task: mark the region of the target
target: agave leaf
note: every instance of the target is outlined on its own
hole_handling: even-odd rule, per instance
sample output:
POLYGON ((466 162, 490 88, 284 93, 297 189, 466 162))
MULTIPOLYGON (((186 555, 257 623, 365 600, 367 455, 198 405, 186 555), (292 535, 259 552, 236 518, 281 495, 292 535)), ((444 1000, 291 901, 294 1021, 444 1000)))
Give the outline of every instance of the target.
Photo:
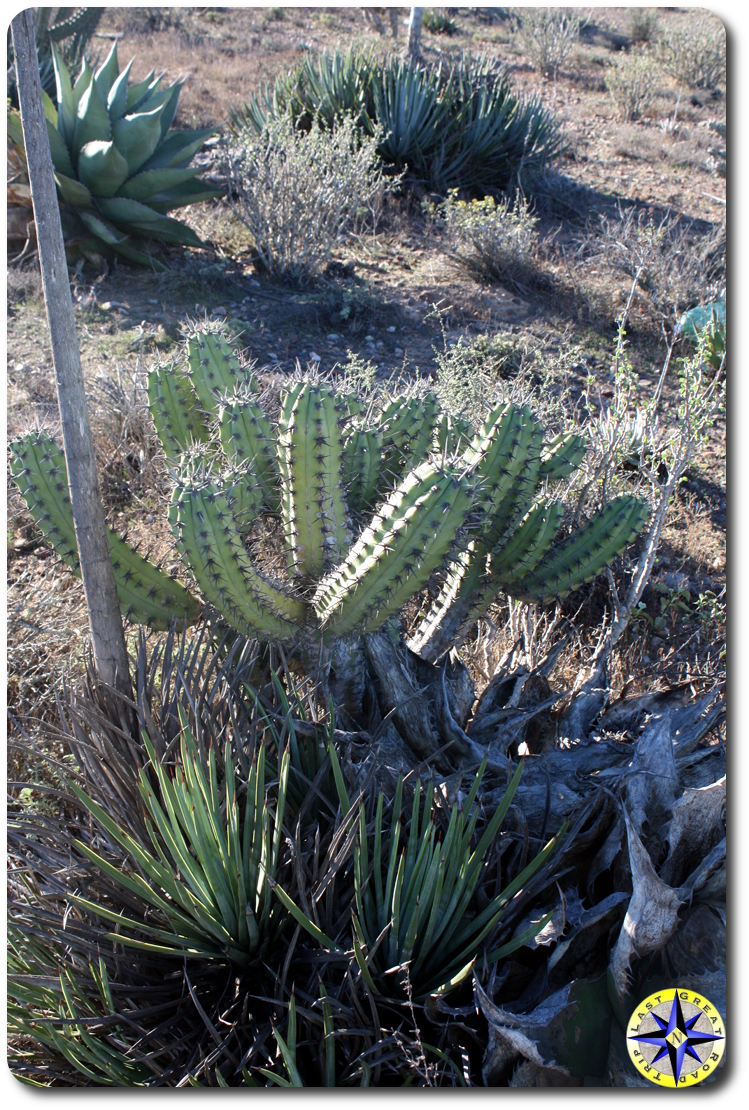
POLYGON ((119 75, 119 65, 117 55, 117 40, 115 39, 109 54, 105 61, 96 74, 96 78, 103 101, 106 105, 111 88, 119 75))
POLYGON ((116 247, 123 243, 127 236, 123 234, 110 224, 103 220, 93 211, 82 211, 78 213, 79 217, 88 228, 91 231, 108 246, 116 247))
POLYGON ((112 140, 105 142, 98 141, 87 143, 80 151, 78 162, 78 175, 80 180, 89 190, 93 196, 110 197, 114 195, 128 176, 128 164, 116 147, 112 140))
POLYGON ((190 181, 201 171, 199 167, 183 169, 171 169, 151 170, 138 173, 125 182, 119 190, 118 196, 141 202, 149 201, 155 195, 174 188, 190 181))
POLYGON ((163 109, 163 105, 153 111, 126 115, 117 120, 112 127, 112 136, 119 151, 127 161, 129 175, 133 174, 144 165, 156 149, 161 137, 160 117, 163 109))
POLYGON ((98 83, 94 78, 82 95, 78 104, 72 146, 73 160, 77 159, 81 149, 87 143, 94 141, 109 141, 112 136, 112 130, 104 99, 99 89, 98 83))
MULTIPOLYGON (((158 212, 165 213, 175 208, 217 198, 225 195, 225 191, 211 186, 200 180, 195 180, 157 194, 151 197, 148 203, 158 212)), ((200 172, 198 167, 195 172, 200 172)))
POLYGON ((46 124, 51 156, 54 168, 57 172, 69 178, 75 179, 75 172, 70 157, 69 151, 59 131, 47 117, 46 124))
POLYGON ((72 145, 75 122, 75 111, 77 103, 74 99, 69 71, 59 55, 56 45, 52 41, 51 49, 56 82, 58 109, 57 126, 63 140, 68 148, 72 145))
POLYGON ((55 180, 64 201, 78 208, 83 208, 90 207, 92 203, 92 198, 90 192, 83 183, 60 173, 55 173, 55 180))
POLYGON ((130 71, 135 59, 133 58, 115 80, 110 88, 107 99, 107 107, 110 120, 113 123, 124 115, 127 109, 128 81, 130 71))
POLYGON ((120 226, 143 237, 150 237, 181 245, 202 247, 203 243, 191 228, 152 210, 150 207, 122 197, 97 198, 97 206, 104 216, 120 226))
POLYGON ((132 245, 132 240, 125 237, 117 243, 112 245, 112 249, 118 254, 127 259, 155 272, 165 272, 168 268, 165 262, 152 254, 138 249, 132 245))
POLYGON ((58 111, 48 93, 42 88, 42 98, 44 114, 48 122, 56 129, 58 116, 58 111))
POLYGON ((193 156, 200 148, 208 137, 216 133, 216 128, 210 127, 205 129, 178 131, 170 135, 162 141, 146 163, 142 165, 141 170, 148 170, 166 168, 182 168, 188 165, 193 156))
POLYGON ((126 111, 131 112, 135 110, 140 102, 147 94, 154 80, 155 69, 143 80, 131 86, 127 89, 126 104, 126 111))
MULTIPOLYGON (((82 96, 88 89, 94 78, 94 70, 84 56, 80 73, 73 86, 72 93, 72 101, 73 125, 75 125, 78 109, 82 96)), ((72 146, 74 130, 74 126, 71 135, 70 145, 72 146)))

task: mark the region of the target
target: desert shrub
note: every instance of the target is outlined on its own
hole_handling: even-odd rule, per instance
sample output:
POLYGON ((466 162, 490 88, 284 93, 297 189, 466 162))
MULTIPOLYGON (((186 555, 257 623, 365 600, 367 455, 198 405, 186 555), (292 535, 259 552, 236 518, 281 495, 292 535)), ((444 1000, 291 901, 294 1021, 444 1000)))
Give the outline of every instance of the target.
POLYGON ((725 284, 725 258, 726 238, 725 227, 718 227, 706 235, 696 234, 693 226, 669 214, 658 222, 630 209, 615 222, 603 220, 604 232, 602 250, 610 264, 621 270, 633 279, 637 276, 638 284, 657 320, 675 325, 683 313, 694 305, 717 299, 725 284))
POLYGON ((654 94, 655 67, 651 58, 644 54, 622 54, 608 67, 604 80, 621 120, 630 121, 640 118, 643 112, 652 102, 654 94))
POLYGON ((726 81, 726 34, 723 26, 702 20, 669 32, 660 38, 658 45, 658 56, 665 69, 678 80, 693 88, 704 89, 715 94, 726 81))
POLYGON ((332 254, 337 238, 383 186, 382 169, 376 150, 380 135, 362 136, 351 116, 325 130, 317 120, 306 134, 295 125, 290 115, 269 120, 259 136, 245 130, 228 155, 232 208, 252 234, 258 261, 269 274, 299 280, 318 274, 332 254))
POLYGON ((559 155, 563 142, 556 122, 537 97, 526 101, 515 93, 503 68, 485 56, 474 58, 465 52, 459 59, 433 65, 392 55, 379 62, 371 53, 350 50, 346 53, 323 54, 316 60, 308 56, 292 70, 278 76, 274 85, 251 97, 243 109, 231 114, 234 133, 249 127, 259 134, 268 120, 289 113, 301 129, 308 130, 316 118, 327 128, 344 116, 354 116, 362 132, 371 136, 381 128, 378 151, 385 164, 395 172, 407 171, 407 180, 444 194, 449 188, 463 188, 478 193, 515 187, 520 179, 525 187, 559 155))
POLYGON ((727 149, 726 142, 727 132, 726 123, 721 121, 711 120, 708 124, 709 129, 718 136, 721 141, 715 146, 708 149, 709 159, 707 163, 707 168, 712 172, 724 178, 726 177, 727 167, 727 149))
POLYGON ((518 196, 513 204, 508 200, 498 202, 491 196, 468 202, 458 199, 458 190, 452 190, 438 210, 448 239, 450 256, 464 269, 474 276, 486 280, 512 280, 527 268, 537 244, 536 220, 530 214, 527 200, 518 196))
POLYGON ((628 10, 629 35, 632 43, 646 43, 652 41, 657 32, 658 18, 656 9, 650 8, 633 7, 628 10))
POLYGON ((556 80, 561 65, 570 54, 578 39, 581 24, 579 16, 574 9, 527 8, 516 22, 516 32, 524 52, 530 59, 535 69, 544 76, 556 80))

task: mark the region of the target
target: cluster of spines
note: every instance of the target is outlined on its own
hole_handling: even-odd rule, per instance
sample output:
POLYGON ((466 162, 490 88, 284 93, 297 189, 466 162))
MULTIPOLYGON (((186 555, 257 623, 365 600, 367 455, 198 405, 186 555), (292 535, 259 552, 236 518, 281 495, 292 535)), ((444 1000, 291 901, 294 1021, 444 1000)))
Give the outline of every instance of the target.
POLYGON ((275 439, 270 422, 249 389, 239 387, 221 406, 218 415, 220 436, 225 455, 235 466, 246 468, 252 472, 262 490, 263 500, 270 511, 278 512, 280 508, 278 465, 275 448, 275 439))
POLYGON ((199 331, 189 336, 187 342, 187 351, 192 383, 205 412, 213 415, 217 413, 221 396, 233 394, 236 387, 243 385, 252 389, 254 385, 254 380, 250 369, 241 365, 235 353, 224 338, 219 332, 199 331))
POLYGON ((209 478, 194 458, 185 461, 174 489, 169 512, 169 523, 185 559, 207 600, 239 631, 246 635, 267 638, 287 639, 297 634, 305 619, 306 606, 282 587, 272 582, 253 566, 237 527, 233 492, 209 478))
MULTIPOLYGON (((63 560, 75 574, 80 575, 80 567, 68 486, 67 468, 63 452, 49 436, 39 432, 11 442, 11 472, 33 518, 63 560)), ((107 527, 107 536, 121 610, 128 618, 161 630, 169 626, 170 621, 194 623, 200 613, 198 604, 185 588, 139 554, 115 532, 107 527)))
POLYGON ((449 457, 457 453, 464 453, 469 447, 475 435, 474 427, 466 418, 443 412, 436 423, 434 435, 434 450, 444 457, 449 457))
POLYGON ((167 458, 177 460, 193 443, 206 443, 209 438, 208 424, 190 380, 185 374, 171 366, 156 367, 149 375, 147 387, 149 406, 157 433, 167 458))
POLYGON ((449 469, 441 469, 430 463, 423 463, 409 474, 391 494, 371 523, 363 532, 343 563, 321 581, 312 601, 323 628, 334 634, 342 635, 355 630, 373 631, 398 610, 403 603, 426 582, 431 572, 441 564, 470 508, 470 482, 449 469))
POLYGON ((331 389, 326 385, 307 381, 295 384, 284 399, 279 427, 278 450, 282 489, 282 512, 291 568, 296 575, 317 579, 345 555, 350 543, 347 510, 341 475, 341 444, 338 407, 331 389))

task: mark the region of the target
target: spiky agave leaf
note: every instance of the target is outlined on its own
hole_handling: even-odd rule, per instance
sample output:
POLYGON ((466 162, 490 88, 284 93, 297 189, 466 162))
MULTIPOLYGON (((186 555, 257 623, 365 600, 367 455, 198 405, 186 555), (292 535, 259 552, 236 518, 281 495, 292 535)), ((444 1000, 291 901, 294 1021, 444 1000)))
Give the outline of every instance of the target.
MULTIPOLYGON (((80 570, 65 459, 62 451, 54 441, 42 431, 14 440, 11 444, 11 474, 37 524, 63 560, 75 574, 80 575, 80 570)), ((199 605, 186 589, 140 555, 112 530, 107 527, 107 535, 119 600, 123 613, 130 618, 157 628, 167 628, 170 622, 194 623, 199 614, 199 605)))

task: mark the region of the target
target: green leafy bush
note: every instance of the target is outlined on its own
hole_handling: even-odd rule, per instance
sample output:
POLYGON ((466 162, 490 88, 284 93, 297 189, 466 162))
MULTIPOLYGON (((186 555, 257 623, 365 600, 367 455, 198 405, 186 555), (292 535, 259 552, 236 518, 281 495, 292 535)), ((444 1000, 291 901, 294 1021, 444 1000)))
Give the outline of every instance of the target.
MULTIPOLYGON (((64 228, 71 252, 97 261, 114 253, 136 262, 159 267, 159 263, 142 249, 143 240, 201 247, 202 243, 194 231, 165 213, 221 194, 197 178, 200 169, 188 167, 191 159, 215 129, 170 131, 183 81, 162 89, 162 77, 154 78, 154 72, 133 86, 127 83, 132 62, 120 73, 116 43, 96 74, 85 59, 75 84, 53 44, 52 49, 57 85, 57 106, 43 93, 47 128, 64 228)), ((23 135, 18 113, 10 113, 8 122, 10 139, 23 151, 23 135)))
POLYGON ((448 15, 440 11, 428 10, 424 12, 423 21, 423 28, 428 31, 434 34, 442 34, 450 36, 456 33, 459 29, 457 23, 448 15))
POLYGON ((527 200, 518 196, 513 204, 508 200, 497 203, 492 196, 468 202, 458 199, 458 190, 451 190, 447 198, 437 210, 446 233, 450 255, 460 266, 479 279, 490 280, 513 280, 527 270, 537 245, 536 220, 530 214, 527 200))
POLYGON ((268 117, 277 118, 288 112, 301 128, 309 131, 316 116, 328 127, 340 116, 353 115, 362 131, 373 136, 380 130, 377 150, 386 165, 396 172, 406 171, 408 180, 422 183, 433 190, 445 192, 450 188, 465 188, 476 192, 505 189, 528 183, 558 156, 563 145, 559 127, 537 97, 526 101, 513 92, 505 71, 485 56, 475 59, 465 52, 459 60, 432 65, 391 55, 380 63, 371 53, 351 50, 346 53, 322 54, 316 62, 309 55, 293 70, 280 76, 231 117, 235 133, 248 126, 260 134, 268 117))

